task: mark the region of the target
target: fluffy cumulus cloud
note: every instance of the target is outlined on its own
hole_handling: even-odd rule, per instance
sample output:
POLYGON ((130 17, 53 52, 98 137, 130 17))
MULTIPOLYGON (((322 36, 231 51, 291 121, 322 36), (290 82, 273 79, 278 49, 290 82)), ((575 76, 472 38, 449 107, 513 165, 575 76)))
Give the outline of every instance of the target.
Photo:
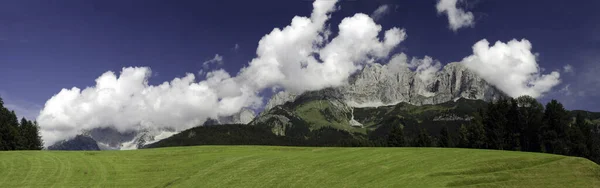
POLYGON ((258 90, 273 86, 277 86, 295 92, 341 85, 347 80, 348 76, 361 68, 363 64, 371 59, 377 59, 386 58, 392 49, 405 39, 406 35, 404 31, 398 28, 393 28, 384 32, 382 41, 378 36, 382 30, 367 14, 356 14, 352 17, 344 18, 339 25, 339 32, 337 36, 329 40, 329 32, 324 26, 329 17, 329 13, 334 10, 335 1, 315 1, 315 9, 310 17, 296 17, 292 20, 292 24, 282 29, 275 29, 260 40, 257 52, 258 57, 252 60, 249 65, 242 70, 239 76, 248 81, 248 85, 258 90))
POLYGON ((462 62, 466 67, 472 70, 487 81, 506 93, 512 97, 517 97, 523 95, 529 95, 533 97, 539 97, 560 83, 560 73, 556 71, 543 75, 541 69, 536 60, 536 56, 531 51, 532 45, 527 39, 517 40, 512 40, 507 43, 498 41, 492 47, 488 41, 484 39, 476 43, 473 47, 473 55, 464 58, 462 62))
POLYGON ((474 24, 474 17, 472 12, 469 12, 457 7, 458 0, 438 0, 436 7, 438 14, 446 14, 449 22, 449 28, 454 31, 456 31, 461 28, 466 27, 472 27, 474 24))
POLYGON ((47 101, 44 108, 37 119, 40 124, 43 138, 47 144, 76 135, 80 130, 106 126, 112 126, 120 131, 135 130, 141 128, 157 127, 174 128, 187 128, 198 125, 203 122, 206 118, 221 115, 229 115, 238 111, 241 106, 260 105, 261 100, 254 93, 236 85, 232 78, 225 72, 221 70, 208 73, 206 80, 198 82, 193 74, 189 74, 181 78, 176 78, 169 82, 154 86, 148 84, 147 80, 151 74, 151 69, 143 67, 134 67, 130 68, 123 68, 119 76, 112 72, 105 73, 96 79, 96 85, 83 89, 76 88, 64 89, 47 101))
MULTIPOLYGON (((345 83, 349 75, 360 69, 367 62, 387 58, 391 50, 407 37, 403 29, 393 28, 383 32, 382 38, 377 37, 382 31, 381 26, 376 24, 372 18, 364 14, 359 14, 343 19, 339 26, 339 34, 330 39, 331 32, 326 26, 332 12, 336 10, 336 0, 316 0, 313 4, 313 11, 310 17, 295 16, 289 25, 282 29, 276 28, 262 38, 256 51, 257 56, 234 77, 223 70, 209 71, 204 79, 197 79, 193 73, 159 85, 149 85, 147 81, 152 71, 146 67, 135 67, 123 68, 119 75, 112 72, 107 72, 96 79, 96 85, 83 89, 78 88, 64 89, 48 100, 37 119, 40 125, 43 138, 47 145, 74 136, 84 130, 99 127, 112 126, 121 131, 134 130, 142 128, 173 128, 180 130, 201 124, 209 117, 226 116, 234 114, 244 107, 258 108, 263 100, 257 94, 264 89, 277 87, 296 92, 320 89, 345 83)), ((208 64, 222 62, 222 56, 216 55, 213 59, 204 63, 208 64)))
POLYGON ((381 5, 371 14, 371 18, 375 19, 373 20, 378 20, 382 18, 384 16, 390 12, 390 6, 388 5, 381 5))

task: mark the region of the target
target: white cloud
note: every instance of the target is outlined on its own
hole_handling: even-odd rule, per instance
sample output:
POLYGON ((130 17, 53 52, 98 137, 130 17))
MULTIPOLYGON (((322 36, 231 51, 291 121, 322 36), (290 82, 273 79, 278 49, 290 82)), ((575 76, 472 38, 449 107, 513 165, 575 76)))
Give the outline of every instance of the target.
POLYGON ((208 69, 209 65, 212 64, 222 65, 223 63, 223 57, 218 54, 215 54, 214 58, 213 58, 202 63, 204 68, 204 69, 208 69))
POLYGON ((536 98, 541 96, 560 83, 560 73, 556 71, 549 74, 542 74, 539 66, 536 61, 536 57, 531 51, 532 45, 528 40, 524 39, 520 41, 516 40, 511 40, 507 44, 499 41, 490 47, 490 43, 485 39, 476 43, 473 47, 473 55, 464 58, 462 62, 466 67, 472 70, 487 81, 492 84, 512 97, 517 97, 523 95, 529 95, 536 98))
POLYGON ((318 89, 326 87, 342 85, 349 75, 358 70, 371 58, 384 58, 388 56, 389 52, 405 39, 406 35, 403 29, 393 28, 385 32, 383 41, 377 37, 381 30, 381 26, 376 24, 370 17, 364 14, 356 14, 352 17, 344 18, 339 25, 339 34, 328 43, 324 44, 328 30, 325 29, 324 24, 329 17, 328 13, 334 9, 333 1, 317 1, 321 8, 316 6, 311 18, 301 17, 295 17, 291 25, 281 29, 275 29, 260 40, 257 52, 258 57, 252 60, 249 66, 242 70, 240 76, 245 78, 253 88, 261 89, 273 86, 279 86, 293 92, 318 89), (313 54, 319 54, 319 59, 313 54))
POLYGON ((415 72, 417 73, 417 77, 425 83, 429 83, 430 79, 435 77, 435 75, 441 68, 442 67, 440 62, 426 55, 423 59, 413 58, 410 63, 409 66, 411 68, 415 68, 415 72))
POLYGON ((382 18, 384 16, 389 13, 390 9, 389 5, 381 5, 372 13, 370 17, 377 21, 378 20, 382 18))
POLYGON ((466 27, 470 27, 474 26, 474 17, 472 12, 466 12, 462 9, 457 7, 457 2, 460 0, 438 0, 436 7, 438 14, 443 13, 447 15, 449 23, 449 28, 454 31, 456 31, 461 28, 466 27))
POLYGON ((236 43, 234 46, 233 50, 234 48, 234 52, 235 51, 239 50, 240 47, 239 44, 236 43))
POLYGON ((563 67, 563 72, 568 73, 574 73, 575 70, 574 69, 570 64, 568 64, 563 67))
POLYGON ((241 106, 252 106, 260 105, 261 101, 254 92, 242 87, 237 87, 234 80, 223 70, 214 71, 207 74, 207 79, 196 83, 194 74, 188 74, 184 77, 174 79, 170 82, 165 82, 157 86, 148 85, 147 80, 151 74, 150 68, 141 67, 124 68, 118 77, 112 72, 107 72, 96 79, 96 85, 83 89, 76 88, 64 89, 47 101, 44 108, 37 119, 40 124, 42 136, 47 144, 51 144, 57 141, 76 135, 82 130, 98 127, 113 126, 120 131, 135 130, 140 128, 155 127, 168 127, 180 130, 199 125, 209 117, 215 117, 219 115, 230 115, 238 111, 241 106), (229 104, 235 100, 235 105, 229 104))
MULTIPOLYGON (((123 68, 119 76, 109 71, 97 78, 95 86, 82 89, 78 88, 64 89, 47 101, 38 119, 44 141, 48 145, 60 140, 74 136, 82 130, 106 126, 113 126, 121 131, 150 127, 169 127, 181 130, 201 124, 207 117, 226 116, 237 112, 244 107, 258 108, 263 100, 256 94, 264 89, 276 87, 292 91, 318 90, 325 87, 341 85, 347 80, 348 76, 358 70, 370 59, 386 59, 388 55, 406 36, 404 30, 395 28, 385 31, 382 41, 378 36, 381 31, 381 26, 376 24, 368 15, 358 14, 344 19, 339 25, 339 34, 329 41, 331 32, 326 25, 331 13, 336 10, 336 0, 318 0, 313 3, 313 11, 310 17, 295 16, 289 25, 282 29, 276 28, 260 40, 256 57, 234 77, 223 70, 209 72, 201 71, 200 75, 206 74, 206 79, 198 82, 193 73, 156 86, 149 85, 147 80, 152 73, 148 67, 135 67, 123 68)), ((223 58, 217 54, 213 59, 203 63, 205 65, 222 62, 223 58)))
POLYGON ((572 95, 572 91, 570 89, 570 84, 567 84, 566 86, 562 88, 559 92, 562 93, 566 94, 564 95, 566 96, 570 96, 572 95))

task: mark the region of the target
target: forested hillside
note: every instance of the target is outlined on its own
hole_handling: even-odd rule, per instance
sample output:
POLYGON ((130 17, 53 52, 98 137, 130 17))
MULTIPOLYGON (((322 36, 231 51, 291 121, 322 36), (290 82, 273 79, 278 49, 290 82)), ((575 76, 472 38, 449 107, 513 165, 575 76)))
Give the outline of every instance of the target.
MULTIPOLYGON (((272 109, 278 115, 283 115, 292 123, 287 127, 274 128, 271 124, 256 123, 251 126, 243 125, 228 125, 205 127, 196 127, 154 144, 148 147, 159 147, 193 145, 286 145, 309 146, 351 146, 410 147, 448 147, 471 148, 539 152, 584 157, 600 164, 600 137, 595 113, 580 111, 568 111, 555 99, 544 106, 532 97, 525 96, 514 99, 509 98, 487 103, 477 100, 462 100, 435 105, 416 106, 404 103, 393 106, 354 109, 352 114, 337 117, 333 115, 322 115, 336 110, 333 105, 323 102, 318 103, 314 112, 300 104, 291 103, 287 105, 302 107, 302 111, 285 106, 272 109), (323 122, 327 119, 349 119, 348 115, 365 124, 358 128, 344 123, 315 125, 315 123, 323 122), (308 115, 295 115, 299 111, 308 115), (307 119, 317 117, 325 120, 307 119), (276 134, 281 131, 285 134, 276 134)), ((306 100, 306 104, 315 103, 306 100)))

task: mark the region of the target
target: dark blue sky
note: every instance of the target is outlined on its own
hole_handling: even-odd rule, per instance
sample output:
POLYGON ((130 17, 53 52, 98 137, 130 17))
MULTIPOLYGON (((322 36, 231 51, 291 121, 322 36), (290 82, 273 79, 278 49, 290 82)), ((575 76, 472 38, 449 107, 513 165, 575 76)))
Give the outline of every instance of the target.
MULTIPOLYGON (((255 51, 259 40, 274 28, 287 26, 294 15, 309 16, 312 9, 312 1, 302 0, 258 0, 254 1, 190 0, 173 1, 141 0, 96 0, 92 1, 72 0, 49 1, 45 0, 2 0, 0 8, 0 92, 7 103, 26 109, 36 111, 51 97, 63 88, 94 86, 96 77, 109 70, 119 72, 123 66, 150 66, 155 74, 150 81, 151 85, 182 76, 187 72, 196 73, 202 68, 202 63, 218 54, 224 57, 224 69, 234 75, 255 56, 255 51), (233 49, 236 43, 241 47, 237 50, 233 49)), ((547 72, 560 69, 570 63, 575 69, 575 73, 561 73, 563 83, 542 99, 558 98, 570 109, 583 109, 600 111, 600 80, 595 72, 600 71, 600 10, 600 0, 489 0, 467 1, 468 10, 474 13, 476 22, 474 28, 464 28, 454 32, 448 29, 448 21, 445 16, 437 14, 435 7, 436 0, 349 0, 340 2, 341 10, 334 13, 330 23, 334 31, 342 18, 362 12, 370 15, 379 5, 389 4, 394 10, 377 22, 385 28, 397 27, 406 28, 408 37, 399 50, 411 55, 420 57, 428 55, 445 63, 458 61, 471 54, 473 44, 484 38, 490 41, 527 38, 533 45, 533 51, 539 53, 539 63, 547 72), (569 83, 571 95, 558 91, 569 83)))

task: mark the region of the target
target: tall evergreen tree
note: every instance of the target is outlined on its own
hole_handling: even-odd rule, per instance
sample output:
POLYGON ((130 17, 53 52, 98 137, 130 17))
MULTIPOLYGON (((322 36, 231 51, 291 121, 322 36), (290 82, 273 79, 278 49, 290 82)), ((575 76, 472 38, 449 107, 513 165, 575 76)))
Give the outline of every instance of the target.
POLYGON ((492 149, 505 149, 505 135, 506 126, 508 123, 507 117, 506 115, 509 108, 508 101, 504 99, 496 101, 498 102, 493 102, 489 104, 486 112, 484 118, 485 137, 487 138, 487 148, 492 149))
POLYGON ((570 152, 568 150, 567 135, 569 120, 568 112, 564 108, 562 104, 555 100, 553 100, 547 104, 545 109, 542 128, 541 128, 543 148, 545 152, 557 154, 567 154, 570 152))
POLYGON ((471 148, 477 148, 481 149, 486 148, 486 141, 488 140, 486 137, 486 131, 483 124, 479 123, 474 123, 469 126, 468 127, 468 135, 469 135, 468 139, 470 147, 471 148))
POLYGON ((18 142, 18 150, 24 150, 29 149, 29 139, 27 133, 29 126, 28 121, 24 118, 22 118, 19 124, 18 131, 18 137, 19 135, 18 142))
POLYGON ((30 125, 29 134, 30 144, 31 144, 29 149, 32 150, 39 150, 43 149, 43 143, 41 135, 39 129, 40 131, 37 121, 32 122, 30 121, 27 123, 30 125))
POLYGON ((400 125, 393 125, 388 135, 387 142, 387 146, 390 147, 401 147, 405 146, 405 140, 402 126, 400 125))
POLYGON ((521 137, 523 126, 524 128, 523 122, 523 118, 521 114, 519 109, 517 100, 511 98, 510 103, 510 107, 507 112, 507 118, 508 122, 506 125, 505 133, 506 149, 514 150, 519 151, 521 150, 521 137))
POLYGON ((438 146, 441 147, 454 147, 454 145, 452 141, 452 139, 449 132, 447 127, 445 126, 443 127, 442 127, 438 141, 438 146))
POLYGON ((458 147, 463 148, 468 148, 470 147, 469 140, 469 132, 467 128, 463 123, 459 128, 458 135, 458 147))
POLYGON ((591 136, 591 128, 588 127, 586 121, 585 123, 585 118, 581 112, 576 114, 575 124, 569 127, 568 135, 569 139, 569 143, 570 155, 584 157, 590 157, 590 153, 588 145, 589 136, 591 136))
POLYGON ((416 147, 432 147, 432 139, 428 131, 424 128, 423 127, 420 131, 416 141, 415 144, 416 147))
POLYGON ((541 128, 544 114, 544 106, 540 103, 534 98, 529 96, 522 96, 518 98, 517 97, 517 101, 522 118, 523 126, 524 126, 523 131, 521 135, 521 145, 524 151, 541 152, 540 129, 541 128))

